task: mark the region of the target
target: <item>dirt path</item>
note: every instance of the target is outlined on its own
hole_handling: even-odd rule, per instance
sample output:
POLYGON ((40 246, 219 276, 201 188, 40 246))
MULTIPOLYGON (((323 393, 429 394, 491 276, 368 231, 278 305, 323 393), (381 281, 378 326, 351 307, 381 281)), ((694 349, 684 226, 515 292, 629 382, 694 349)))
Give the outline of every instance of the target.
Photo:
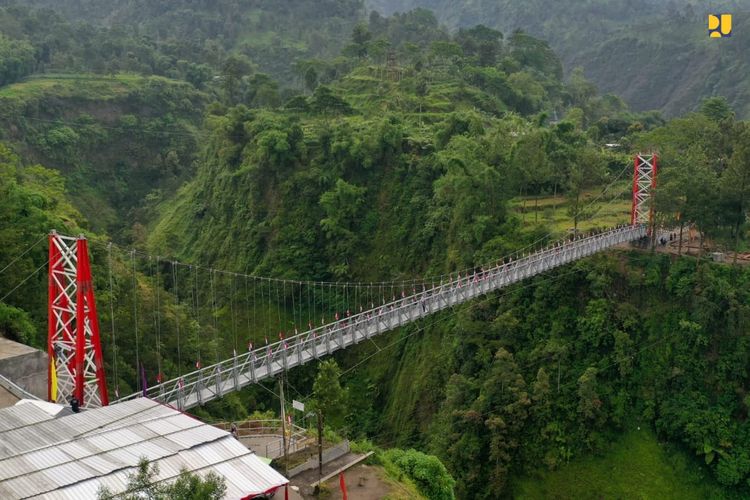
MULTIPOLYGON (((375 500, 390 496, 394 498, 410 498, 408 492, 402 491, 397 484, 387 479, 385 472, 381 467, 360 463, 344 471, 344 478, 349 498, 359 500, 375 500)), ((303 500, 316 498, 313 494, 313 488, 309 485, 318 480, 318 469, 302 472, 290 480, 289 495, 289 500, 303 500)), ((360 454, 349 453, 323 466, 323 476, 332 473, 361 457, 360 454)), ((324 483, 330 493, 326 498, 333 500, 343 499, 338 475, 324 483)), ((275 494, 272 500, 284 500, 284 493, 283 489, 275 494)))
MULTIPOLYGON (((376 500, 381 499, 398 491, 394 485, 384 480, 385 472, 379 467, 375 467, 364 464, 358 464, 344 473, 345 482, 348 494, 348 498, 359 500, 376 500)), ((331 492, 330 500, 336 500, 344 499, 340 486, 338 476, 325 483, 331 492)))

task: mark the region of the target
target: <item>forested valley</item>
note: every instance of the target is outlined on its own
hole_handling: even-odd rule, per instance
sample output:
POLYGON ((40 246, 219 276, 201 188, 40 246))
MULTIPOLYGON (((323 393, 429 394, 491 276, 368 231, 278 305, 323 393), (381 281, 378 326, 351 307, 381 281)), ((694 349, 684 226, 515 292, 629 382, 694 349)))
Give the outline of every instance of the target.
POLYGON ((561 0, 553 2, 542 0, 472 0, 456 1, 434 0, 368 0, 369 6, 386 14, 418 8, 425 8, 434 11, 440 22, 454 28, 469 27, 481 23, 504 32, 520 29, 547 40, 569 69, 578 68, 601 89, 620 96, 635 110, 659 109, 666 116, 673 117, 698 109, 701 97, 710 94, 726 96, 739 116, 746 119, 750 114, 748 103, 747 59, 739 56, 750 48, 750 39, 747 35, 749 4, 743 0, 718 0, 708 3, 695 0, 561 0), (726 44, 711 44, 704 36, 707 14, 733 13, 736 33, 726 44))
MULTIPOLYGON (((426 8, 383 16, 360 0, 210 1, 0 0, 0 325, 2 336, 44 349, 46 345, 46 235, 50 229, 89 237, 109 386, 123 396, 139 390, 139 359, 150 383, 232 355, 233 351, 277 337, 278 322, 290 331, 307 323, 311 311, 293 312, 294 290, 283 289, 280 303, 260 312, 240 307, 247 294, 236 274, 197 274, 207 267, 275 279, 339 283, 402 282, 401 288, 377 291, 385 297, 569 237, 630 222, 634 152, 659 152, 659 182, 655 194, 655 219, 662 228, 696 234, 692 255, 676 255, 645 248, 621 248, 554 270, 337 354, 332 370, 346 394, 325 432, 389 452, 416 490, 426 498, 609 497, 637 492, 645 497, 746 498, 750 493, 750 267, 738 261, 713 262, 711 252, 746 255, 750 204, 750 127, 745 120, 748 96, 701 92, 690 105, 669 112, 632 110, 619 96, 602 92, 579 70, 565 66, 548 42, 523 30, 497 31, 489 21, 448 29, 426 8), (617 470, 583 469, 598 480, 555 492, 555 475, 611 454, 620 442, 644 444, 629 450, 633 461, 665 467, 674 485, 656 467, 629 490, 605 489, 617 470)), ((242 419, 255 412, 276 411, 279 405, 264 382, 194 410, 203 419, 242 419)), ((313 395, 317 365, 292 369, 288 378, 299 399, 313 395)), ((341 289, 328 288, 318 300, 336 300, 341 289)))

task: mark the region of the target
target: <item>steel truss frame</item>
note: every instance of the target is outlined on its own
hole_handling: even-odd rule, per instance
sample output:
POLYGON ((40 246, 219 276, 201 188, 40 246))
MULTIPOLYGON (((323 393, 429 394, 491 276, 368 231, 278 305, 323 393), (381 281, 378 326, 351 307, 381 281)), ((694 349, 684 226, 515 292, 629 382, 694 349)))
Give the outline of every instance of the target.
POLYGON ((634 158, 634 168, 633 191, 631 214, 631 224, 645 224, 648 226, 650 235, 653 222, 654 211, 653 202, 653 192, 656 187, 658 155, 654 153, 652 154, 645 154, 639 153, 634 158))
POLYGON ((93 288, 87 241, 82 235, 76 238, 64 236, 52 231, 49 236, 48 326, 48 353, 51 361, 48 376, 48 399, 52 400, 56 392, 55 403, 68 404, 75 395, 81 407, 92 407, 105 406, 109 404, 100 339, 98 319, 93 288), (55 369, 56 391, 53 391, 53 365, 55 369))

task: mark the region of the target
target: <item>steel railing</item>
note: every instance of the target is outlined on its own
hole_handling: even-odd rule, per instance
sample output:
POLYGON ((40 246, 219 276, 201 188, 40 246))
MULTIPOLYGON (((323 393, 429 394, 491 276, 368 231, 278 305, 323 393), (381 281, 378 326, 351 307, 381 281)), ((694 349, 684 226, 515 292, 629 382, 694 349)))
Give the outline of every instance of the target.
MULTIPOLYGON (((204 404, 225 394, 274 376, 293 367, 301 365, 443 310, 549 270, 572 262, 617 245, 639 239, 647 235, 646 225, 625 225, 596 234, 559 243, 525 257, 467 275, 391 302, 245 353, 148 388, 148 397, 174 406, 182 410, 204 404)), ((140 392, 121 399, 117 402, 143 396, 140 392)))

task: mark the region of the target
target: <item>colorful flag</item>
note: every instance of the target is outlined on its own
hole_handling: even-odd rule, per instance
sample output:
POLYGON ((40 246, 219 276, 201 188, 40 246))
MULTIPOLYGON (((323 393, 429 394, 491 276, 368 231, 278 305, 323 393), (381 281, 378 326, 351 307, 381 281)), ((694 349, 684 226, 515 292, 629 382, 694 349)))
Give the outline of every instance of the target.
POLYGON ((343 500, 348 500, 345 480, 343 472, 340 472, 339 475, 340 488, 342 492, 342 496, 343 500))
POLYGON ((54 356, 50 358, 50 402, 56 402, 57 398, 57 387, 58 383, 57 381, 56 366, 54 356))

